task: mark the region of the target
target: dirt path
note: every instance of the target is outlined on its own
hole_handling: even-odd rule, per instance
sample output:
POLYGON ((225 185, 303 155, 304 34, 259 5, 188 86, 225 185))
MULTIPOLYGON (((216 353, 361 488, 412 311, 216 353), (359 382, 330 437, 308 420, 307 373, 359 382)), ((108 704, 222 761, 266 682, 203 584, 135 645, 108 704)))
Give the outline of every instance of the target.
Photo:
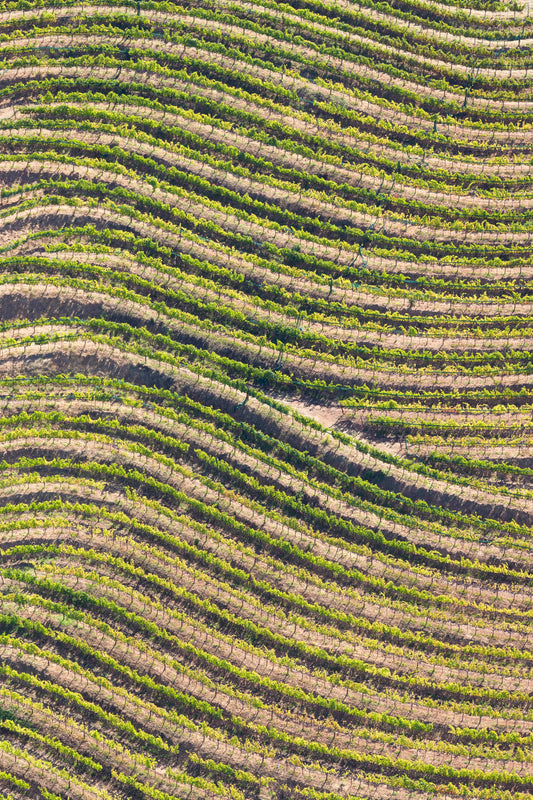
MULTIPOLYGON (((260 525, 274 540, 289 541, 303 550, 312 551, 316 557, 325 558, 328 562, 342 564, 345 569, 351 569, 375 571, 373 560, 318 540, 312 535, 299 533, 264 512, 253 503, 230 490, 208 489, 197 475, 176 463, 171 467, 151 457, 142 457, 119 444, 115 445, 102 441, 97 444, 81 435, 78 439, 62 439, 63 452, 78 460, 80 452, 85 460, 100 462, 105 455, 105 462, 122 464, 129 469, 135 468, 136 462, 157 479, 204 502, 208 500, 222 510, 231 508, 231 515, 255 529, 260 525)), ((417 543, 417 529, 403 530, 401 525, 389 521, 369 511, 364 511, 335 502, 313 489, 319 503, 334 513, 343 512, 342 516, 353 519, 355 523, 386 531, 390 534, 417 543)), ((10 455, 15 458, 30 447, 36 448, 41 456, 54 458, 54 442, 46 438, 38 439, 31 433, 28 439, 10 440, 10 455)), ((445 542, 442 536, 433 535, 428 531, 420 532, 420 543, 432 544, 442 549, 445 542)), ((492 630, 478 631, 478 640, 489 643, 498 638, 498 631, 492 623, 492 630)), ((432 594, 436 594, 435 576, 431 572, 431 578, 417 579, 432 594)), ((455 582, 462 583, 462 576, 452 576, 447 581, 447 595, 455 595, 452 589, 455 582)), ((475 561, 483 554, 484 548, 480 548, 477 542, 472 542, 475 561)), ((288 479, 287 489, 294 491, 299 486, 293 479, 288 479)), ((487 557, 500 551, 495 547, 487 549, 487 557)), ((459 614, 463 614, 464 606, 464 601, 456 608, 459 614)), ((491 590, 484 593, 489 606, 491 590)), ((520 594, 526 596, 530 593, 522 586, 520 594)), ((386 575, 387 571, 382 565, 378 571, 386 575)), ((482 597, 477 593, 478 602, 482 597)), ((503 619, 501 625, 507 627, 503 619)), ((472 552, 465 554, 472 557, 472 552)))
MULTIPOLYGON (((42 372, 45 364, 47 372, 62 372, 61 365, 70 362, 72 371, 95 373, 103 369, 102 374, 121 375, 128 381, 135 375, 135 371, 126 365, 135 363, 143 364, 141 374, 151 374, 150 381, 163 381, 163 385, 174 382, 175 390, 179 391, 184 379, 197 396, 201 386, 210 394, 209 387, 213 385, 210 381, 155 359, 134 356, 87 340, 81 342, 70 341, 60 350, 52 344, 27 346, 22 353, 20 348, 5 348, 2 354, 0 374, 19 374, 21 365, 31 374, 34 370, 42 372)), ((477 506, 490 516, 495 513, 521 518, 526 510, 523 504, 515 504, 512 498, 508 499, 503 508, 496 504, 495 497, 478 491, 473 487, 455 486, 417 474, 388 463, 385 472, 397 490, 407 494, 435 498, 433 502, 444 503, 449 507, 473 509, 477 506)), ((277 427, 277 436, 283 438, 288 435, 303 449, 321 456, 342 470, 352 471, 354 456, 361 467, 383 471, 384 464, 373 455, 360 453, 355 447, 341 444, 338 440, 332 439, 324 432, 314 431, 286 415, 269 408, 267 428, 271 426, 277 427)), ((228 404, 228 408, 235 407, 245 399, 245 393, 235 390, 221 392, 223 397, 233 394, 235 399, 228 404)), ((261 416, 261 403, 249 397, 245 413, 246 417, 257 409, 261 416)))

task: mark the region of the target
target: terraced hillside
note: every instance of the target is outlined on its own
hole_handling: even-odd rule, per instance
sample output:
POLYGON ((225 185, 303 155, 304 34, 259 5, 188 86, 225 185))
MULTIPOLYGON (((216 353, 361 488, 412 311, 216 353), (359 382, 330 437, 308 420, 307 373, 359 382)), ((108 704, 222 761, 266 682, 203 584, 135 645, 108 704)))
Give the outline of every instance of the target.
POLYGON ((74 3, 22 0, 2 4, 0 14, 0 281, 0 798, 204 800, 524 800, 533 794, 532 620, 533 514, 533 20, 527 4, 489 0, 294 0, 74 3))

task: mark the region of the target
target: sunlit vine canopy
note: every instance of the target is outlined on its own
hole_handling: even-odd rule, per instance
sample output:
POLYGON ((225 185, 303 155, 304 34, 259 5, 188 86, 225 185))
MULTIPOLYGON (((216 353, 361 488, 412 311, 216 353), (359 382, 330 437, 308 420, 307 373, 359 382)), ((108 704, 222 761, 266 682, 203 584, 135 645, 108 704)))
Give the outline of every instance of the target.
POLYGON ((0 800, 528 800, 533 793, 533 232, 533 16, 529 4, 505 0, 184 0, 176 3, 145 0, 22 0, 0 3, 0 800))

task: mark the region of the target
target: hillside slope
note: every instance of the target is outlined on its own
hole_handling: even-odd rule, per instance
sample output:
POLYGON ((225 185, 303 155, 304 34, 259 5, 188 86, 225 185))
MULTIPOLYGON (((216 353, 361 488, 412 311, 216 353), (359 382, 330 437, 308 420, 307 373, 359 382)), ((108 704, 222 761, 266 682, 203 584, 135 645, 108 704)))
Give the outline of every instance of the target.
POLYGON ((294 0, 87 3, 18 1, 0 6, 0 796, 4 798, 310 800, 524 800, 533 793, 533 458, 533 17, 528 4, 490 0, 431 2, 427 0, 294 0))

